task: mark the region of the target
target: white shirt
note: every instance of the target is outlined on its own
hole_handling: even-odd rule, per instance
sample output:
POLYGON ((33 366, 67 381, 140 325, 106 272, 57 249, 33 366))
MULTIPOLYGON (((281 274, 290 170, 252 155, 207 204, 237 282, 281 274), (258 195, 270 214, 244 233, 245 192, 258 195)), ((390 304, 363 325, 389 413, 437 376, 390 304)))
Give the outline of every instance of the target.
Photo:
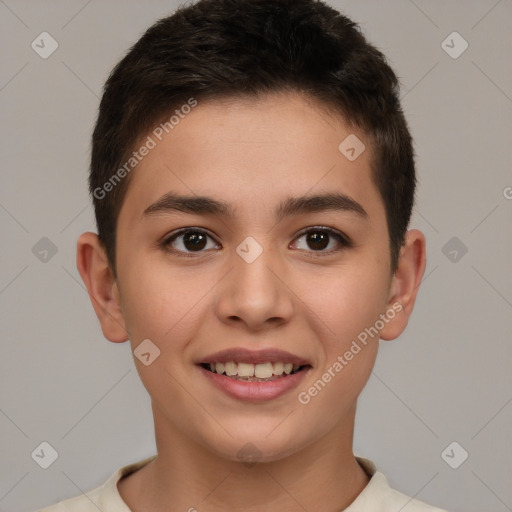
MULTIPOLYGON (((377 471, 375 465, 368 459, 357 457, 359 463, 370 477, 370 481, 350 506, 342 512, 448 512, 445 510, 434 507, 406 495, 390 487, 384 474, 377 471)), ((85 494, 70 498, 39 510, 36 512, 96 512, 100 510, 104 512, 132 512, 120 496, 116 483, 123 477, 139 469, 154 459, 156 455, 120 468, 102 485, 85 494)))

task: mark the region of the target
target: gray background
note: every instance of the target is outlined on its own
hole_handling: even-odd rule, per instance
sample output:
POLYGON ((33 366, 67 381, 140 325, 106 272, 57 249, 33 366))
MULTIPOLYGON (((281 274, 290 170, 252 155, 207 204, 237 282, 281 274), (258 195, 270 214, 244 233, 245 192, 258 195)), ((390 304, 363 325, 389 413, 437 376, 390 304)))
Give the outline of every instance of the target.
MULTIPOLYGON (((424 231, 428 246, 428 264, 414 314, 406 331, 398 341, 383 342, 376 368, 360 400, 356 424, 355 453, 373 459, 395 487, 408 494, 457 512, 512 510, 512 444, 509 439, 512 415, 511 339, 512 285, 511 259, 512 179, 510 156, 512 125, 512 1, 402 1, 334 1, 330 2, 360 24, 368 38, 387 54, 403 85, 403 104, 416 144, 419 179, 418 201, 411 226, 424 231), (470 44, 458 58, 452 58, 440 44, 455 30, 470 44), (454 466, 461 462, 464 448, 470 456, 455 470, 440 455, 453 440, 460 444, 443 456, 454 466)), ((0 78, 1 152, 0 224, 2 236, 2 256, 0 270, 1 341, 0 376, 0 511, 27 512, 101 485, 119 467, 155 453, 150 400, 139 380, 128 344, 106 342, 75 266, 75 242, 81 232, 95 229, 86 184, 90 138, 102 87, 111 68, 154 20, 172 13, 178 1, 43 1, 0 0, 2 65, 0 78), (30 46, 42 31, 48 31, 60 46, 51 56, 43 60, 30 46), (57 450, 58 458, 46 471, 30 455, 45 440, 57 450), (50 246, 43 237, 50 239, 57 252, 42 252, 50 246)), ((462 48, 460 39, 448 40, 452 53, 462 48)))

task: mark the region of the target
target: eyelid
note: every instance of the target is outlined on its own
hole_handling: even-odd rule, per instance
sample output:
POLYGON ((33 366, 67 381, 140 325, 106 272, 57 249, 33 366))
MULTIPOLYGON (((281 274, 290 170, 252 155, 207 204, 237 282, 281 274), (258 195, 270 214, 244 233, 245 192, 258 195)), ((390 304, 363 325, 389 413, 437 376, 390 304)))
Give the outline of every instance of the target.
MULTIPOLYGON (((177 250, 173 248, 169 248, 172 242, 180 236, 189 232, 198 233, 205 235, 213 240, 218 245, 220 245, 213 235, 206 229, 192 226, 181 228, 163 237, 159 244, 163 249, 173 253, 188 256, 192 256, 195 254, 193 251, 189 252, 177 250)), ((198 255, 207 251, 197 251, 198 255)))
MULTIPOLYGON (((344 248, 349 248, 354 246, 353 242, 348 236, 334 228, 328 226, 318 225, 313 226, 309 226, 300 231, 294 238, 291 243, 303 236, 315 231, 316 230, 326 232, 329 236, 333 236, 338 239, 342 247, 333 249, 326 251, 304 251, 316 255, 321 256, 338 252, 344 248)), ((192 226, 181 228, 165 236, 160 243, 163 249, 173 253, 188 256, 193 256, 197 254, 205 253, 209 251, 193 251, 189 252, 173 249, 169 249, 170 243, 180 236, 186 233, 191 232, 203 234, 212 239, 216 244, 220 245, 213 235, 206 229, 192 226)))
MULTIPOLYGON (((306 228, 300 232, 295 236, 294 241, 299 238, 311 232, 320 231, 326 232, 330 236, 332 236, 338 239, 342 246, 342 248, 350 248, 354 246, 353 241, 347 235, 340 231, 334 228, 328 226, 318 225, 310 226, 306 228)), ((326 251, 305 251, 316 255, 325 255, 340 251, 342 249, 333 249, 326 251)))
POLYGON ((347 245, 352 243, 349 237, 342 232, 334 228, 328 226, 322 225, 313 225, 315 226, 310 226, 304 229, 296 235, 296 238, 315 230, 328 232, 330 234, 338 235, 347 245))
POLYGON ((169 234, 165 235, 162 240, 164 243, 168 242, 177 237, 183 234, 191 232, 204 234, 215 240, 215 238, 209 231, 204 228, 201 228, 193 226, 189 226, 187 227, 181 228, 174 231, 169 234))

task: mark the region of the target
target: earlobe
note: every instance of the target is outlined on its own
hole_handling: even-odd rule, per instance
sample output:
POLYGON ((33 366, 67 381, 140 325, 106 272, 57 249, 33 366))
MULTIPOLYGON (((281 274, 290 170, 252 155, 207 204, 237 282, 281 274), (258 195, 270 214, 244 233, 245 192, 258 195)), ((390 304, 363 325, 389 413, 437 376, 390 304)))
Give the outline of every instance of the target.
POLYGON ((76 260, 77 268, 88 291, 92 304, 100 323, 103 334, 109 341, 118 343, 126 341, 129 336, 126 329, 121 307, 119 292, 103 246, 94 232, 82 233, 77 242, 77 255, 76 260))
POLYGON ((418 230, 409 230, 406 234, 405 242, 400 252, 398 267, 393 277, 390 289, 390 294, 387 306, 388 311, 394 310, 393 316, 381 331, 380 338, 386 340, 391 340, 396 338, 403 332, 407 325, 410 316, 413 310, 414 305, 424 273, 426 265, 426 243, 425 238, 422 232, 418 230))

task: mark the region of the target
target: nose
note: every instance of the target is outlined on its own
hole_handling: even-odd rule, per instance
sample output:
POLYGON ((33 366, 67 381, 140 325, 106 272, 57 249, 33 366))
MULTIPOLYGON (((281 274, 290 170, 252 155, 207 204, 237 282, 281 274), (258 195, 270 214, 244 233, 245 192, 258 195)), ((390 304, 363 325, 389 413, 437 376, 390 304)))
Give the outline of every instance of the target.
POLYGON ((260 331, 287 323, 293 314, 293 293, 287 283, 285 265, 271 249, 263 246, 255 247, 250 242, 248 246, 239 246, 238 251, 234 251, 230 262, 232 269, 223 281, 217 291, 216 312, 220 320, 231 325, 240 324, 253 331, 260 331), (261 253, 253 260, 255 250, 261 253), (248 249, 244 254, 243 249, 248 249))

